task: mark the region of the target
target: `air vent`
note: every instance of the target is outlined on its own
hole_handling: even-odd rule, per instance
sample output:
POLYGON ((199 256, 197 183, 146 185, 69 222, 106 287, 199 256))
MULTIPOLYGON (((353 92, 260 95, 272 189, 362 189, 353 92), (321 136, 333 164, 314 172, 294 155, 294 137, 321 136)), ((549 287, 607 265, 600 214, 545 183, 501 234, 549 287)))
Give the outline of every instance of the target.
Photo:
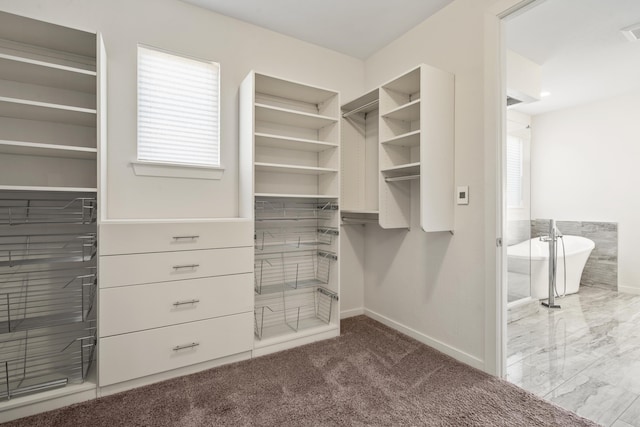
POLYGON ((640 39, 640 23, 638 23, 631 26, 625 28, 620 31, 624 34, 627 39, 631 41, 635 41, 640 39))
POLYGON ((513 97, 509 96, 507 96, 507 107, 508 107, 522 103, 523 101, 513 97))

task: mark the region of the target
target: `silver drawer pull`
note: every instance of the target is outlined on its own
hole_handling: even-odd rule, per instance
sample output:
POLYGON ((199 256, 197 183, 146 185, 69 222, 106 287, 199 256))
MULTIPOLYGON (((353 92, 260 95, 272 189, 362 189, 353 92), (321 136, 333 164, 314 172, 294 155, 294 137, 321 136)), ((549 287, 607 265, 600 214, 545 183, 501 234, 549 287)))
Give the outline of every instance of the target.
POLYGON ((199 267, 199 264, 190 264, 188 265, 181 265, 173 266, 174 271, 175 270, 186 269, 195 269, 199 267))
POLYGON ((184 236, 173 236, 172 238, 177 241, 182 240, 195 240, 199 238, 201 236, 197 235, 186 235, 184 236))
POLYGON ((183 305, 194 304, 201 302, 200 301, 199 299, 191 299, 193 300, 177 301, 172 304, 176 307, 183 305))
POLYGON ((193 343, 182 345, 180 345, 173 347, 173 351, 178 351, 186 349, 190 349, 198 346, 201 344, 198 342, 191 342, 193 343))

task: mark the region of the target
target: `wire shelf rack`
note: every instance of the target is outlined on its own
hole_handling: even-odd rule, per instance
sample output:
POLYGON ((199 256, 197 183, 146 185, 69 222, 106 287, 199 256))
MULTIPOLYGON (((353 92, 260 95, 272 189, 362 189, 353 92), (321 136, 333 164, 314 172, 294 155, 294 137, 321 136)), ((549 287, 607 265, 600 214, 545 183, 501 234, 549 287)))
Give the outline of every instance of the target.
POLYGON ((319 227, 315 225, 307 226, 285 227, 273 227, 257 228, 255 232, 255 248, 257 252, 283 252, 309 249, 314 247, 332 245, 335 241, 339 233, 338 228, 328 227, 319 227))
POLYGON ((0 236, 0 267, 14 267, 23 265, 68 262, 87 262, 94 258, 97 250, 97 241, 96 233, 45 234, 12 235, 0 236))
POLYGON ((262 301, 254 310, 254 331, 257 338, 261 340, 267 335, 290 331, 297 332, 302 329, 330 323, 333 309, 333 302, 338 300, 338 294, 323 287, 317 287, 310 292, 262 301))
POLYGON ((78 197, 70 199, 48 199, 26 198, 7 198, 0 199, 0 225, 7 225, 12 226, 30 224, 92 224, 96 222, 97 216, 97 202, 95 197, 78 197))
POLYGON ((255 222, 278 221, 306 221, 329 220, 333 219, 338 210, 338 204, 334 202, 319 202, 311 200, 306 201, 292 200, 261 200, 259 199, 255 201, 255 222))
POLYGON ((93 312, 97 289, 97 279, 95 265, 86 268, 66 270, 40 271, 25 271, 10 273, 0 273, 0 333, 7 333, 25 330, 30 330, 72 323, 83 322, 90 318, 93 312))
POLYGON ((264 294, 308 287, 329 283, 332 263, 336 258, 334 253, 325 251, 309 250, 304 252, 271 254, 256 256, 254 267, 255 293, 264 294))
POLYGON ((96 334, 95 320, 84 324, 7 334, 0 337, 0 399, 6 399, 65 386, 71 383, 82 383, 86 378, 95 356, 96 334))

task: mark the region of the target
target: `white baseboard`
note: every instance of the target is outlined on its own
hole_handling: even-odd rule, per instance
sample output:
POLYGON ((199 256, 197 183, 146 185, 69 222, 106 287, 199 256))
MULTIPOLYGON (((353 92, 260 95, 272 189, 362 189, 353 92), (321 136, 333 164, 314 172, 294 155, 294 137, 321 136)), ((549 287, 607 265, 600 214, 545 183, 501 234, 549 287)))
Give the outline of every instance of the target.
POLYGON ((618 292, 630 294, 640 295, 640 288, 636 287, 620 286, 618 286, 618 292))
POLYGON ((365 309, 365 315, 384 324, 389 327, 398 331, 419 341, 424 344, 452 357, 461 362, 480 370, 485 370, 484 361, 478 358, 428 336, 414 329, 413 329, 368 309, 365 309))
POLYGON ((364 307, 358 307, 360 308, 351 309, 343 311, 340 314, 340 318, 343 319, 360 315, 364 315, 365 311, 364 307))

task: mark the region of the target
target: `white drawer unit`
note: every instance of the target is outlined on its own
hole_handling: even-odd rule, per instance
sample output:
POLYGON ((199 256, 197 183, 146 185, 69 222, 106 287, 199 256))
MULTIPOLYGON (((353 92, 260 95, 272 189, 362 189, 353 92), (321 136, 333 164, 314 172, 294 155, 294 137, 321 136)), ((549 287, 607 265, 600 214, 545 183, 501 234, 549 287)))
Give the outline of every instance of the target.
POLYGON ((253 343, 253 314, 249 312, 212 319, 104 338, 100 339, 100 354, 101 358, 99 383, 102 387, 132 379, 146 376, 251 350, 253 343))
POLYGON ((253 312, 253 275, 249 273, 236 275, 215 277, 163 283, 102 289, 100 293, 101 308, 100 315, 100 336, 104 337, 200 320, 245 312, 253 312))
POLYGON ((128 255, 100 256, 101 279, 100 287, 104 288, 199 278, 253 272, 253 247, 235 248, 151 253, 128 255))
POLYGON ((252 224, 250 221, 234 220, 234 221, 179 223, 164 222, 160 223, 107 223, 101 225, 101 238, 100 251, 101 255, 130 254, 152 252, 180 251, 247 246, 253 246, 252 224))

